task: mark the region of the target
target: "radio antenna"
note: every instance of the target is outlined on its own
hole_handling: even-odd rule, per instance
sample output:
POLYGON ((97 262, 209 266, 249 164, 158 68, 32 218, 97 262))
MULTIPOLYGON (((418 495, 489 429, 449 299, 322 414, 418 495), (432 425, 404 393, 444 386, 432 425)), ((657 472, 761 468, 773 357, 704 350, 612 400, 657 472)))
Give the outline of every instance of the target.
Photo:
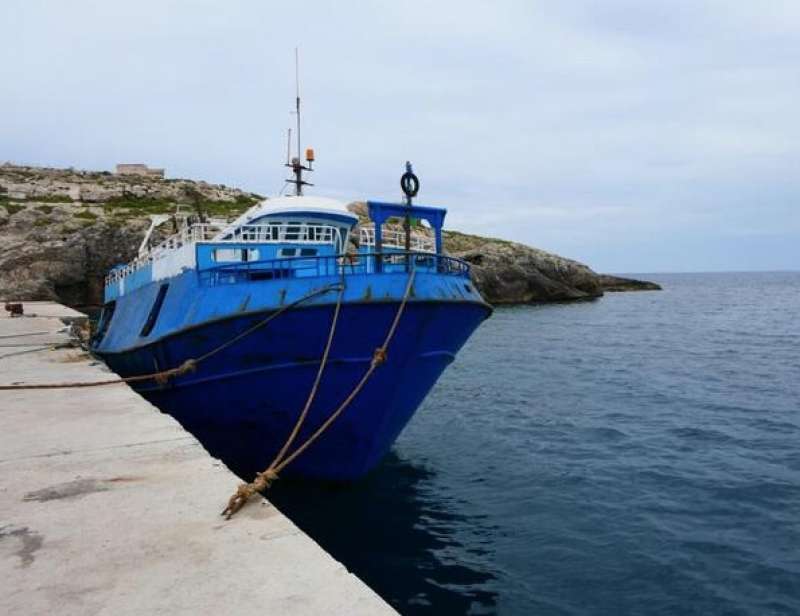
MULTIPOLYGON (((285 166, 291 168, 295 178, 286 181, 295 185, 295 192, 296 196, 302 196, 303 192, 303 186, 311 186, 312 184, 303 180, 302 175, 303 171, 313 171, 312 165, 314 158, 314 154, 312 149, 306 150, 306 156, 307 166, 302 164, 301 158, 302 154, 301 133, 300 98, 299 67, 299 51, 296 46, 295 51, 296 102, 296 109, 295 107, 296 121, 297 156, 293 157, 289 153, 289 159, 285 166)), ((289 134, 289 145, 291 142, 291 128, 289 134)), ((288 150, 290 151, 290 144, 288 150)))
POLYGON ((299 50, 297 46, 295 49, 295 66, 296 88, 296 113, 297 151, 298 159, 301 155, 302 150, 301 147, 301 128, 300 105, 300 95, 299 72, 299 50))

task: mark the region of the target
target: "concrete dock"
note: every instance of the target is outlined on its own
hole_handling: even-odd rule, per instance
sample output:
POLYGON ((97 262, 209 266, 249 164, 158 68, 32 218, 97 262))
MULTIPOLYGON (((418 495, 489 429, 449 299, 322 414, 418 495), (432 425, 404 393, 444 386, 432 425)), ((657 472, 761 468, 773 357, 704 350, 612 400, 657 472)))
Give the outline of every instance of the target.
MULTIPOLYGON (((392 608, 266 501, 252 502, 228 522, 219 514, 240 481, 219 461, 212 458, 193 437, 122 383, 100 387, 71 389, 0 391, 0 614, 194 614, 395 614, 392 608)), ((0 384, 106 380, 114 377, 105 366, 78 348, 51 348, 70 341, 63 320, 82 316, 56 303, 25 303, 26 316, 11 318, 4 310, 0 316, 0 384)))

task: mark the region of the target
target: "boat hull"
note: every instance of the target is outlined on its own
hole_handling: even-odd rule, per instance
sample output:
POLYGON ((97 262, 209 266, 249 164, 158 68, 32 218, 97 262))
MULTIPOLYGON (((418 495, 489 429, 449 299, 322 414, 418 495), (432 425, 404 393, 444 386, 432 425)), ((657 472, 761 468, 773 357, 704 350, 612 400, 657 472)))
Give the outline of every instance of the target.
MULTIPOLYGON (((292 309, 200 363, 195 372, 177 377, 162 386, 151 380, 132 384, 135 389, 161 410, 172 415, 212 453, 244 479, 251 480, 255 473, 265 469, 287 439, 305 403, 315 378, 331 325, 335 305, 329 303, 292 309)), ((364 475, 380 461, 449 363, 480 323, 489 315, 490 308, 480 301, 429 300, 408 302, 388 350, 387 361, 376 370, 363 389, 324 434, 281 473, 321 479, 352 480, 364 475)), ((292 450, 305 441, 349 395, 368 368, 375 349, 382 345, 400 303, 389 301, 346 302, 342 306, 330 354, 317 395, 292 450)), ((120 352, 97 352, 114 371, 126 377, 179 366, 184 360, 201 356, 270 316, 270 311, 228 317, 180 331, 149 344, 120 352)))

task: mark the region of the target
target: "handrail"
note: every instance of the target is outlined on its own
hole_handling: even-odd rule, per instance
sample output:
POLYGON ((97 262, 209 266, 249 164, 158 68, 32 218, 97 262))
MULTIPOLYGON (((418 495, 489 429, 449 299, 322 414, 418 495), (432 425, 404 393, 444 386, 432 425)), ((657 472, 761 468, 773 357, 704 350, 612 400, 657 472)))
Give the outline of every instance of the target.
POLYGON ((200 242, 212 241, 216 243, 225 244, 255 243, 264 244, 291 243, 296 244, 317 244, 342 246, 341 232, 338 226, 322 224, 294 223, 251 225, 242 225, 226 233, 226 225, 210 223, 195 223, 168 237, 160 243, 122 267, 111 271, 105 278, 106 285, 125 278, 134 273, 146 265, 165 258, 184 246, 200 242))
MULTIPOLYGON (((382 247, 405 249, 405 231, 397 229, 382 229, 382 247)), ((428 252, 435 253, 435 238, 419 233, 412 232, 410 238, 411 249, 415 251, 428 252)), ((362 226, 360 230, 359 245, 370 247, 375 247, 375 228, 373 224, 372 226, 362 226)))
POLYGON ((304 272, 309 276, 328 276, 354 274, 380 274, 397 273, 398 270, 385 267, 388 260, 392 259, 392 265, 408 265, 413 269, 426 270, 438 273, 469 278, 471 266, 466 261, 453 257, 418 251, 378 253, 361 253, 353 255, 329 255, 302 257, 292 257, 221 264, 199 271, 201 277, 219 282, 229 282, 224 278, 231 277, 235 278, 260 276, 271 280, 302 277, 297 272, 304 272), (383 263, 384 267, 374 267, 379 262, 383 263))

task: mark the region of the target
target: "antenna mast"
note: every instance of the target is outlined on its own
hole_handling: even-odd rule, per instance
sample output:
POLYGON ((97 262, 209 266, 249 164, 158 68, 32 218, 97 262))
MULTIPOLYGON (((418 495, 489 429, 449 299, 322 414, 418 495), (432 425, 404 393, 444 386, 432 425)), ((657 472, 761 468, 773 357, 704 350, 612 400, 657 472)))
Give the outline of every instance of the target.
MULTIPOLYGON (((312 164, 314 160, 314 154, 313 150, 309 148, 306 152, 306 158, 307 166, 302 164, 301 159, 302 146, 301 141, 300 93, 299 76, 299 53, 298 48, 295 48, 295 65, 296 87, 296 106, 295 110, 296 118, 297 156, 293 157, 289 156, 290 160, 288 160, 285 166, 291 168, 295 178, 286 181, 295 185, 295 192, 296 196, 302 196, 303 192, 303 186, 312 186, 312 184, 303 180, 302 175, 303 171, 313 171, 312 164)), ((289 134, 289 143, 291 143, 291 128, 289 134)))
POLYGON ((300 156, 302 151, 301 146, 301 128, 300 105, 300 96, 299 73, 299 51, 297 47, 295 49, 295 66, 296 88, 296 121, 297 143, 297 147, 298 159, 300 156))

